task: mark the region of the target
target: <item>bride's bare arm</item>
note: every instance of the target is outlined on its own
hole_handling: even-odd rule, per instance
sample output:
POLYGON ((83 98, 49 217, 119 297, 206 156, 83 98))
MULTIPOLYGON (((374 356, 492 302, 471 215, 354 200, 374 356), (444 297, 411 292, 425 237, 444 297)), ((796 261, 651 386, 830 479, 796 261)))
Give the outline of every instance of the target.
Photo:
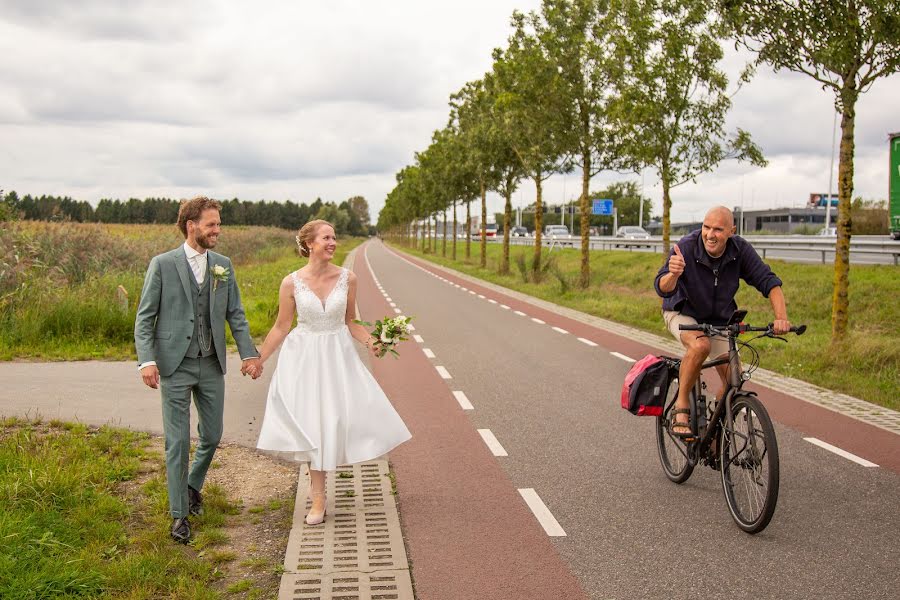
POLYGON ((369 340, 372 338, 370 332, 363 326, 352 322, 357 319, 356 312, 356 302, 357 280, 355 273, 350 272, 348 278, 348 289, 347 306, 345 320, 352 337, 361 343, 366 344, 371 350, 369 340))
POLYGON ((294 286, 292 278, 289 274, 283 279, 279 291, 279 310, 275 323, 267 335, 260 349, 260 360, 264 362, 278 349, 290 331, 296 308, 294 296, 294 286))

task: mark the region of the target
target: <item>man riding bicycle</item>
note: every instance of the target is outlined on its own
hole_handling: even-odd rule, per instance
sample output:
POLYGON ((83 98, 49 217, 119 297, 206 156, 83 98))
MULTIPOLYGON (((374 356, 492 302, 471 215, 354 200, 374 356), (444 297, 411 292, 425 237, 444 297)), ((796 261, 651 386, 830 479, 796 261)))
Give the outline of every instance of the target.
MULTIPOLYGON (((701 229, 687 234, 676 243, 666 262, 658 272, 653 286, 662 298, 663 317, 669 330, 686 348, 680 367, 678 396, 671 424, 671 434, 680 437, 693 437, 689 422, 689 395, 700 374, 702 365, 710 355, 717 357, 728 354, 728 341, 722 338, 709 338, 701 331, 680 331, 678 325, 704 323, 724 326, 737 308, 735 297, 741 279, 758 289, 763 296, 769 298, 774 314, 774 334, 785 334, 790 328, 781 281, 761 259, 749 242, 737 235, 732 212, 721 205, 708 210, 701 229)), ((722 382, 721 397, 727 378, 727 364, 716 367, 722 382)))

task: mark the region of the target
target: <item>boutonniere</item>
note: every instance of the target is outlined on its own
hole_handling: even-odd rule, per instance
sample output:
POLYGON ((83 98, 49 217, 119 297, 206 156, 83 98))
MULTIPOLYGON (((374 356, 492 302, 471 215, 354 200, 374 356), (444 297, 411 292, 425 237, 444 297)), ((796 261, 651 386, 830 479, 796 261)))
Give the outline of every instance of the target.
POLYGON ((211 270, 214 279, 213 286, 213 291, 215 291, 219 282, 226 282, 230 273, 228 269, 220 265, 214 265, 211 270))

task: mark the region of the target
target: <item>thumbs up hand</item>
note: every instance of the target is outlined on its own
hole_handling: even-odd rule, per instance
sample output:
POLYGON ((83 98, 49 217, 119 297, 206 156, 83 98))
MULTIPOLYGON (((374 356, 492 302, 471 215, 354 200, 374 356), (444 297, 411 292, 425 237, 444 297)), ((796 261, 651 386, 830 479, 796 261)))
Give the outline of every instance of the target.
POLYGON ((669 258, 668 268, 669 272, 676 277, 680 277, 683 273, 685 268, 685 260, 678 245, 676 243, 673 247, 674 253, 669 258))

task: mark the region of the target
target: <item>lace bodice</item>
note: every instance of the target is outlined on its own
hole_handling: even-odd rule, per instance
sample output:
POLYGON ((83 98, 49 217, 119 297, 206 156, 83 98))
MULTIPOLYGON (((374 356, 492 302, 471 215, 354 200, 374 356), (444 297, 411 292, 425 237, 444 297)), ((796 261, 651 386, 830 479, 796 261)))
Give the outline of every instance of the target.
POLYGON ((345 325, 349 271, 343 268, 333 288, 323 302, 306 284, 296 271, 291 274, 294 284, 294 295, 297 313, 297 330, 304 334, 315 334, 334 333, 340 331, 345 325))

